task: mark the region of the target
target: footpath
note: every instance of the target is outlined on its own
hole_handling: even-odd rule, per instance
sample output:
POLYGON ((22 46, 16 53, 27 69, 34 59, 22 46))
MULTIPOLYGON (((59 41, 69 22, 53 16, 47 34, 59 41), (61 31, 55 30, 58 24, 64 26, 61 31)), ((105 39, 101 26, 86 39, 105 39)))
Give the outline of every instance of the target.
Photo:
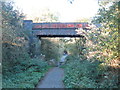
POLYGON ((55 67, 50 70, 49 71, 46 75, 41 82, 40 81, 36 88, 64 88, 64 85, 62 81, 64 77, 64 70, 58 67, 55 67))

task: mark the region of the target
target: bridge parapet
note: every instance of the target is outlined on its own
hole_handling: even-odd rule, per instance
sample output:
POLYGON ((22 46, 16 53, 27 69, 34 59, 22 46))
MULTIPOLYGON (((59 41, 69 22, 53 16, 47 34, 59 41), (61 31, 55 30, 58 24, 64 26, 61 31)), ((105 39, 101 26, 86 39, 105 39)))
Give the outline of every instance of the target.
POLYGON ((33 30, 40 29, 40 30, 45 29, 71 29, 84 28, 88 26, 88 23, 75 23, 77 22, 66 23, 56 22, 58 23, 54 22, 50 22, 52 23, 33 23, 33 27, 32 28, 33 30))

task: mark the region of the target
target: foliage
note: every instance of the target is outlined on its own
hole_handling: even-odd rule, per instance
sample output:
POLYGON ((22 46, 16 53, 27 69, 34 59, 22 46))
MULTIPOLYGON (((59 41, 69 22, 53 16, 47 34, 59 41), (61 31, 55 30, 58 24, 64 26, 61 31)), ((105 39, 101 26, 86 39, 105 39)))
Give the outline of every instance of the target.
POLYGON ((40 56, 39 50, 40 52, 39 44, 40 46, 39 40, 36 38, 33 39, 33 43, 30 45, 30 37, 32 37, 34 36, 29 33, 25 32, 25 31, 22 26, 22 15, 18 10, 14 10, 13 8, 13 4, 11 2, 7 2, 1 1, 0 2, 2 5, 2 51, 3 55, 2 62, 2 73, 3 75, 2 80, 3 88, 34 88, 35 86, 38 82, 44 75, 47 70, 48 70, 49 66, 46 62, 40 59, 39 54, 40 56), (30 49, 31 48, 30 46, 32 46, 33 53, 30 49), (35 52, 36 50, 37 48, 37 52, 35 52), (34 54, 32 55, 30 54, 34 54), (30 57, 32 56, 32 58, 30 57), (37 57, 34 57, 35 56, 37 57))
POLYGON ((62 47, 58 39, 57 41, 57 38, 54 38, 54 40, 49 38, 43 38, 41 41, 41 52, 44 56, 45 54, 45 59, 48 61, 52 59, 55 59, 55 61, 58 61, 60 58, 62 54, 63 49, 62 51, 63 48, 60 47, 62 47))
POLYGON ((78 18, 78 19, 74 21, 78 22, 90 22, 90 19, 88 18, 78 18))
POLYGON ((29 60, 29 62, 25 61, 23 62, 19 65, 15 66, 9 69, 11 69, 11 72, 6 71, 6 72, 3 76, 3 81, 2 79, 3 84, 3 88, 35 88, 41 78, 45 75, 46 71, 50 68, 47 64, 47 63, 41 60, 37 59, 32 59, 34 60, 29 60))
POLYGON ((45 9, 47 10, 44 10, 41 16, 35 18, 34 21, 35 22, 55 22, 59 21, 58 13, 55 13, 49 10, 49 9, 45 9))
POLYGON ((102 66, 101 68, 101 70, 99 66, 102 64, 97 60, 94 60, 93 62, 86 60, 79 60, 79 58, 75 58, 74 56, 68 56, 67 59, 68 60, 66 65, 62 66, 65 70, 65 74, 64 83, 67 89, 68 88, 116 88, 118 87, 116 83, 117 83, 117 79, 116 76, 112 76, 110 81, 110 79, 107 78, 109 77, 105 75, 107 75, 110 74, 105 71, 107 70, 102 69, 103 68, 105 68, 105 66, 102 66))
POLYGON ((26 49, 23 47, 25 44, 24 35, 21 27, 21 23, 19 22, 21 19, 19 14, 17 10, 13 10, 13 7, 11 3, 1 2, 0 3, 2 3, 2 36, 3 44, 2 42, 3 48, 2 46, 3 52, 3 64, 5 64, 4 62, 8 63, 7 64, 7 65, 11 65, 11 66, 15 64, 15 62, 16 64, 18 60, 16 60, 20 57, 26 58, 24 51, 26 49))
POLYGON ((78 57, 82 54, 83 55, 84 53, 84 55, 88 52, 85 52, 86 47, 85 47, 84 43, 86 42, 84 37, 79 37, 81 38, 75 38, 65 39, 61 39, 61 41, 62 41, 64 45, 63 44, 64 47, 69 53, 78 57))
POLYGON ((101 7, 98 12, 98 15, 94 18, 93 23, 96 24, 100 24, 103 26, 99 28, 92 28, 92 30, 87 30, 85 33, 82 29, 81 31, 77 33, 84 35, 86 38, 86 42, 88 43, 83 43, 83 47, 81 43, 79 45, 78 42, 68 45, 70 51, 71 48, 72 56, 67 57, 67 62, 65 66, 62 67, 65 69, 65 75, 64 82, 66 87, 69 88, 118 88, 119 86, 118 82, 119 83, 118 79, 119 75, 118 72, 119 66, 119 62, 118 49, 119 51, 118 42, 118 37, 119 37, 118 33, 118 29, 119 23, 118 25, 119 15, 118 4, 117 2, 113 3, 109 2, 111 3, 101 3, 101 7), (75 46, 86 48, 81 50, 84 51, 85 49, 86 53, 84 54, 80 54, 78 58, 74 53, 75 52, 79 53, 80 52, 75 46), (107 6, 109 4, 112 6, 107 6), (85 58, 85 59, 83 58, 84 56, 85 58))
MULTIPOLYGON (((98 32, 94 30, 93 32, 94 34, 98 34, 96 38, 95 36, 96 41, 98 42, 97 45, 98 47, 96 48, 102 52, 107 53, 107 59, 109 62, 114 59, 117 59, 118 57, 118 49, 119 51, 118 44, 118 39, 119 41, 118 36, 119 38, 118 31, 118 24, 119 16, 118 18, 119 13, 118 8, 118 4, 117 2, 115 3, 111 3, 113 4, 109 7, 106 7, 109 3, 104 6, 101 6, 101 7, 98 12, 99 17, 94 17, 96 18, 92 21, 95 23, 99 23, 103 26, 100 29, 100 33, 96 33, 98 32)), ((94 35, 92 34, 91 34, 92 36, 94 35)))

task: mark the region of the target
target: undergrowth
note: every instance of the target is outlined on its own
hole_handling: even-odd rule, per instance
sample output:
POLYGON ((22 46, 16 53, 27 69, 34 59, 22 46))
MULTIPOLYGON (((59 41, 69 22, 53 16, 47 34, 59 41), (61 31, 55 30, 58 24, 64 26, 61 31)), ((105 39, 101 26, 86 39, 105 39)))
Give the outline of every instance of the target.
POLYGON ((42 78, 48 70, 50 68, 51 68, 46 62, 38 59, 31 59, 33 60, 29 60, 29 62, 25 62, 27 61, 20 63, 22 64, 17 65, 6 70, 5 73, 3 70, 3 78, 2 83, 3 81, 2 86, 4 88, 35 88, 39 81, 39 80, 43 79, 42 78))
POLYGON ((109 72, 105 69, 104 70, 104 66, 101 66, 101 62, 99 62, 96 60, 92 62, 91 62, 87 60, 74 59, 74 57, 72 56, 68 56, 67 59, 67 63, 61 67, 65 69, 65 75, 64 80, 63 80, 66 87, 67 88, 116 88, 118 87, 117 84, 118 77, 117 77, 113 75, 112 76, 110 80, 109 76, 109 72))

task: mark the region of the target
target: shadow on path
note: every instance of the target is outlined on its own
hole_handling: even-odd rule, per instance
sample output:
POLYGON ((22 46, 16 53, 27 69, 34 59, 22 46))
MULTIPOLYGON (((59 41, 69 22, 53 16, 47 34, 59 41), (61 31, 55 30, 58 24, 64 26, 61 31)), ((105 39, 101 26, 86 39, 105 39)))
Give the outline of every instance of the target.
POLYGON ((37 86, 36 88, 64 88, 64 85, 62 81, 64 77, 64 73, 63 69, 62 69, 58 67, 55 67, 50 70, 49 71, 43 79, 37 86))

